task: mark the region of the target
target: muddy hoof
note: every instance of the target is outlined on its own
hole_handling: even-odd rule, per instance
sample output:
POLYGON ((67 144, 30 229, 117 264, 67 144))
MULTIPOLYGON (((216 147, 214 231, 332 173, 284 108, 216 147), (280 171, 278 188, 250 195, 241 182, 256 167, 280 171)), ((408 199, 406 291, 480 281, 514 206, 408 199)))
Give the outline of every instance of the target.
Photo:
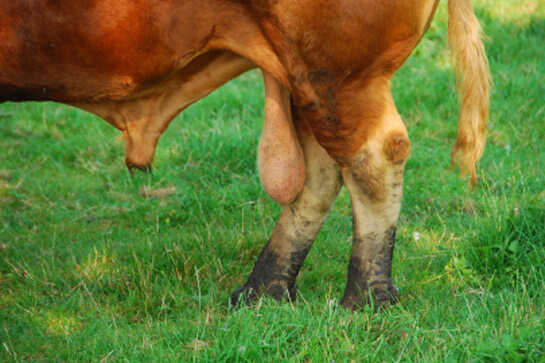
POLYGON ((372 306, 376 312, 380 308, 396 304, 399 301, 400 297, 398 289, 393 285, 386 289, 374 288, 372 293, 366 292, 368 293, 363 292, 359 294, 345 294, 340 304, 344 307, 353 311, 359 311, 363 310, 365 306, 372 306))
POLYGON ((152 174, 153 170, 152 166, 153 165, 149 164, 142 165, 129 162, 126 162, 126 165, 131 174, 132 175, 133 175, 135 170, 138 170, 147 173, 152 174))
POLYGON ((231 296, 230 301, 230 305, 233 307, 238 307, 242 305, 253 305, 262 296, 267 296, 279 301, 295 301, 297 294, 297 286, 294 282, 289 288, 280 284, 272 284, 267 287, 255 288, 245 285, 235 290, 231 296))
POLYGON ((244 286, 236 289, 232 294, 230 300, 230 306, 235 308, 244 305, 250 305, 258 299, 261 294, 257 292, 254 289, 244 286))

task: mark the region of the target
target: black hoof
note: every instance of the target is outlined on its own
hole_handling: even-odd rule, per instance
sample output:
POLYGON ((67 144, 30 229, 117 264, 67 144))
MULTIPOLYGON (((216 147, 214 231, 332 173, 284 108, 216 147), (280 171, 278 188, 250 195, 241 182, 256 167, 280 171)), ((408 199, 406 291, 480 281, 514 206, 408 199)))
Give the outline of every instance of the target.
POLYGON ((151 165, 140 165, 128 162, 126 162, 126 165, 129 170, 131 175, 134 175, 134 171, 137 170, 147 173, 152 174, 153 170, 151 165))
POLYGON ((383 308, 399 303, 400 297, 398 290, 395 286, 392 285, 386 289, 375 288, 370 292, 363 292, 356 294, 345 294, 340 304, 347 309, 354 311, 362 311, 367 306, 372 306, 376 312, 379 308, 383 308))
POLYGON ((230 300, 230 306, 234 308, 239 307, 242 305, 250 305, 257 300, 260 295, 253 289, 245 287, 247 286, 243 286, 236 289, 232 294, 230 300))
POLYGON ((272 284, 266 288, 263 286, 260 288, 254 288, 245 285, 235 290, 231 296, 230 301, 231 307, 238 307, 242 305, 252 305, 263 296, 267 296, 272 298, 277 301, 295 301, 297 294, 297 286, 294 282, 289 288, 277 283, 276 284, 272 284))

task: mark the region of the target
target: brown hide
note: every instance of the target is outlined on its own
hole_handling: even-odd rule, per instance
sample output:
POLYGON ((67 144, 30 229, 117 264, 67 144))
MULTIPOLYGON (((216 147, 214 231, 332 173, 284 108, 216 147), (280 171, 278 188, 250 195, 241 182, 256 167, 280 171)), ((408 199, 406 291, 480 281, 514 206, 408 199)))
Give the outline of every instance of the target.
POLYGON ((0 101, 51 100, 72 104, 101 116, 123 132, 126 139, 126 161, 129 166, 146 168, 151 164, 158 139, 173 118, 182 110, 237 75, 255 66, 262 68, 270 78, 266 85, 267 98, 265 127, 260 146, 260 173, 264 187, 275 200, 284 203, 293 200, 304 184, 304 169, 300 148, 294 132, 290 112, 289 92, 294 103, 293 107, 309 125, 319 143, 342 165, 348 165, 376 125, 376 117, 390 100, 389 79, 410 53, 426 29, 437 5, 437 0, 380 1, 376 0, 247 0, 79 0, 34 0, 0 0, 0 101), (274 97, 280 97, 276 107, 269 104, 274 97))

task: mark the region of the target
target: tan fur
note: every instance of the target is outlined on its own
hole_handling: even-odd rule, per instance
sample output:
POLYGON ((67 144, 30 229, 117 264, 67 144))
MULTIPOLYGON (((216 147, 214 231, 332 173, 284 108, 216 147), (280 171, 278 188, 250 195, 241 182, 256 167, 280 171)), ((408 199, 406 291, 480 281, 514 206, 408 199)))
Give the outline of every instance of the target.
POLYGON ((486 131, 489 113, 490 72, 484 46, 482 42, 482 29, 474 13, 470 0, 449 0, 448 6, 449 10, 449 26, 448 33, 449 43, 457 64, 458 92, 461 100, 457 139, 452 154, 453 164, 459 152, 459 162, 462 173, 470 172, 472 183, 476 180, 475 168, 476 163, 480 158, 484 150, 486 139, 486 131))
MULTIPOLYGON (((297 198, 291 203, 283 208, 275 230, 282 229, 287 237, 293 241, 297 240, 312 241, 318 232, 321 225, 324 221, 332 204, 335 200, 342 184, 339 168, 337 164, 318 143, 310 130, 302 123, 297 125, 297 132, 303 148, 306 167, 305 171, 306 175, 304 187, 297 198)), ((286 250, 287 247, 277 248, 286 250)))
POLYGON ((377 155, 367 150, 362 150, 354 159, 350 168, 351 177, 358 188, 368 199, 376 203, 384 202, 385 198, 385 186, 384 182, 385 168, 382 163, 377 163, 377 155))

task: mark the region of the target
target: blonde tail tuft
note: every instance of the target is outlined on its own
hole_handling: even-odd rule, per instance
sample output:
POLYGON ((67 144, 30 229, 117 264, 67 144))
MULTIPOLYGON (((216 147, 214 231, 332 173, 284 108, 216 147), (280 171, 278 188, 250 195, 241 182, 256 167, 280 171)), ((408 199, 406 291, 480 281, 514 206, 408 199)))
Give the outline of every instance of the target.
POLYGON ((460 101, 460 106, 457 137, 452 153, 452 165, 458 160, 462 175, 470 172, 472 184, 476 183, 476 164, 482 155, 485 147, 486 135, 489 113, 489 98, 491 78, 488 61, 482 39, 482 29, 476 17, 470 0, 449 0, 448 5, 449 13, 448 42, 456 64, 457 88, 460 101))

